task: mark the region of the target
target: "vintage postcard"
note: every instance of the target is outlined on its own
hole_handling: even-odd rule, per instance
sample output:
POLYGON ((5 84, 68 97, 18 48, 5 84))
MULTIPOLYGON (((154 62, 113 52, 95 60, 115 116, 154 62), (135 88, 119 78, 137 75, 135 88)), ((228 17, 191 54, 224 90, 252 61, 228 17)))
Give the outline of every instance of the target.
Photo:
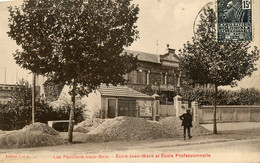
POLYGON ((260 163, 260 20, 260 0, 0 0, 0 163, 43 163, 47 162, 128 163, 170 163, 174 162, 217 163, 260 163))

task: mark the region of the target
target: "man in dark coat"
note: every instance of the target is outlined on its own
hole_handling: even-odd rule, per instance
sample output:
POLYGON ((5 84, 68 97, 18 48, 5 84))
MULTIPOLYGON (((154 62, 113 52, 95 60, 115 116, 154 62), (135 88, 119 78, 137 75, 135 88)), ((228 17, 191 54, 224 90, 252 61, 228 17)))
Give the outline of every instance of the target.
POLYGON ((181 115, 180 118, 182 121, 182 126, 184 126, 184 141, 186 138, 186 128, 188 131, 188 135, 189 139, 193 137, 190 135, 190 128, 193 127, 192 124, 192 116, 189 109, 187 109, 187 113, 181 115))

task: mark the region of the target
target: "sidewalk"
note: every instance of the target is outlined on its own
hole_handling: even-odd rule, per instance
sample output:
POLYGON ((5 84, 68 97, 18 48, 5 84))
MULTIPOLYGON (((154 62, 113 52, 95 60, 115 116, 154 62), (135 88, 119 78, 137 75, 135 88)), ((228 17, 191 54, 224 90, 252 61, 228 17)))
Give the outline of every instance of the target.
MULTIPOLYGON (((203 136, 193 137, 190 139, 185 140, 181 137, 178 139, 161 141, 152 143, 147 145, 151 147, 151 148, 155 148, 181 146, 191 145, 204 144, 233 141, 239 140, 254 139, 260 139, 260 123, 258 122, 241 122, 237 123, 219 123, 217 124, 218 134, 212 135, 203 136)), ((211 131, 213 130, 213 124, 203 124, 202 126, 206 128, 211 131)))
MULTIPOLYGON (((221 142, 225 142, 241 140, 256 139, 260 139, 260 123, 258 122, 239 122, 237 123, 219 123, 217 124, 218 134, 213 135, 215 134, 204 136, 198 136, 193 137, 190 139, 183 140, 183 137, 164 139, 158 139, 146 141, 139 141, 139 143, 138 147, 136 146, 129 145, 125 144, 127 147, 127 149, 131 149, 152 148, 161 148, 168 147, 193 145, 204 144, 216 143, 221 142)), ((213 124, 203 124, 202 126, 206 128, 212 132, 213 128, 213 124)))
MULTIPOLYGON (((234 123, 234 122, 232 123, 217 123, 217 129, 221 131, 236 130, 245 130, 249 129, 260 128, 260 122, 238 122, 234 123)), ((211 131, 213 131, 213 124, 201 124, 202 126, 211 131)))

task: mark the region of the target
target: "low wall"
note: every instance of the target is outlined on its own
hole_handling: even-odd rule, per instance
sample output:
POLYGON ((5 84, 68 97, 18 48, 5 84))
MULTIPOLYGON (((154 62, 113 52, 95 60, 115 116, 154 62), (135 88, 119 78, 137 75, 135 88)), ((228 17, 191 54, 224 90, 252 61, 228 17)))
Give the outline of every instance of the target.
MULTIPOLYGON (((219 106, 217 106, 217 114, 216 119, 217 117, 217 122, 260 122, 260 106, 256 106, 238 105, 224 105, 226 106, 221 105, 219 106)), ((201 105, 203 106, 199 106, 198 112, 199 122, 200 123, 212 123, 213 121, 214 106, 209 106, 201 105)))
POLYGON ((160 105, 158 112, 159 110, 159 116, 162 117, 175 116, 176 114, 176 110, 174 106, 175 105, 160 105))

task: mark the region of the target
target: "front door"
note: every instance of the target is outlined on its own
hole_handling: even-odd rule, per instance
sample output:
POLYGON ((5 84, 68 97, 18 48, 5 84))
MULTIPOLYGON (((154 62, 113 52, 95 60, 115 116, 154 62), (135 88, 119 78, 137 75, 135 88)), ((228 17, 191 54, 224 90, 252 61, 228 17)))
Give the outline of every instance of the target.
POLYGON ((108 99, 108 118, 114 118, 115 117, 116 107, 116 99, 108 99))

